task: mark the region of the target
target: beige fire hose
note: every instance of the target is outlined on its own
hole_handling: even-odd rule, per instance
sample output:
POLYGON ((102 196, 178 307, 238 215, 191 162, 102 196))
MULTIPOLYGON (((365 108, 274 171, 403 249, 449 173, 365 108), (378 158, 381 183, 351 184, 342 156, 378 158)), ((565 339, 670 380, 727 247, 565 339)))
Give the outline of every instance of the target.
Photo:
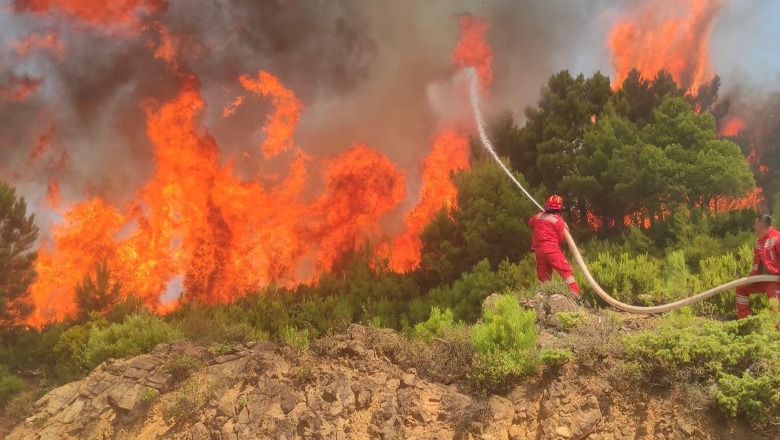
MULTIPOLYGON (((651 314, 671 311, 714 296, 741 286, 755 283, 780 281, 780 277, 772 275, 760 275, 744 277, 716 287, 706 291, 678 301, 663 305, 653 306, 638 306, 627 304, 617 300, 604 291, 593 277, 569 232, 567 228, 565 232, 565 237, 570 249, 589 284, 598 295, 606 302, 617 309, 636 314, 651 314)), ((486 133, 479 103, 478 80, 475 68, 467 68, 467 72, 470 76, 470 95, 472 107, 475 117, 480 138, 484 147, 488 150, 492 157, 514 183, 540 210, 544 211, 541 205, 534 199, 500 159, 494 149, 486 133)))
POLYGON ((763 282, 773 282, 780 281, 780 277, 772 275, 759 275, 744 277, 713 288, 699 294, 670 303, 656 306, 638 306, 627 304, 617 300, 605 292, 592 276, 586 264, 568 230, 565 230, 565 236, 566 240, 573 255, 592 289, 606 302, 610 305, 616 308, 627 312, 639 314, 649 314, 667 312, 714 296, 741 286, 751 284, 763 282))

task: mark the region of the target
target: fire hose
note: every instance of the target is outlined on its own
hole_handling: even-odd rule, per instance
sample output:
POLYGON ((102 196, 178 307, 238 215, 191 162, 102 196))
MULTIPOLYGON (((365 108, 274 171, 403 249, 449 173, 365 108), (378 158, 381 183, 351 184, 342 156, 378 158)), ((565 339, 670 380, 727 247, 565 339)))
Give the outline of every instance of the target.
MULTIPOLYGON (((576 244, 566 228, 565 237, 570 249, 590 286, 600 298, 613 307, 626 312, 638 314, 653 314, 671 311, 717 295, 741 286, 764 282, 773 282, 780 281, 780 277, 773 275, 757 275, 745 277, 729 282, 689 297, 668 304, 653 306, 636 306, 619 301, 610 295, 599 285, 590 272, 576 244)), ((523 192, 526 197, 538 207, 540 211, 545 211, 542 207, 515 177, 499 157, 487 136, 479 103, 478 80, 476 69, 472 67, 465 69, 470 77, 470 99, 476 122, 479 136, 482 144, 496 162, 519 189, 523 192)))

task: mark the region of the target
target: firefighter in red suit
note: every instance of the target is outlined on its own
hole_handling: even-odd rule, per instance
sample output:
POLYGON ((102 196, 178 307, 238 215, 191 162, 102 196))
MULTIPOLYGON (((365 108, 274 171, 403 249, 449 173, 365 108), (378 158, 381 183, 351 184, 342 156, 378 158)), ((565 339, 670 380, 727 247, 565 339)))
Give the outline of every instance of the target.
MULTIPOLYGON (((780 274, 780 232, 771 227, 772 219, 769 215, 761 215, 755 219, 754 229, 759 238, 755 241, 754 252, 754 262, 750 275, 768 274, 775 275, 780 274)), ((737 320, 751 315, 749 294, 764 292, 769 299, 775 298, 780 302, 780 282, 765 282, 742 286, 736 289, 736 306, 737 320)), ((780 323, 777 328, 780 329, 780 323)))
POLYGON ((532 248, 535 253, 537 276, 540 282, 551 280, 553 269, 558 272, 567 284, 574 295, 579 299, 580 289, 573 275, 572 270, 561 249, 560 243, 564 241, 564 232, 568 227, 560 214, 563 201, 559 195, 553 195, 548 198, 545 204, 545 212, 536 214, 527 221, 532 230, 532 248))

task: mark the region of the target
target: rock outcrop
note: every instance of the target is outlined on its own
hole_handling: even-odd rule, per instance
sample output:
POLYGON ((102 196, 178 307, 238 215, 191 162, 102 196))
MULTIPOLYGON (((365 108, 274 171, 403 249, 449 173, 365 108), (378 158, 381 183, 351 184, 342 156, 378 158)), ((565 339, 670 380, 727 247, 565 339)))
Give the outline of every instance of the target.
POLYGON ((395 332, 353 325, 343 334, 319 340, 311 353, 302 353, 264 341, 225 349, 212 349, 184 341, 158 346, 152 353, 125 360, 112 360, 104 363, 84 379, 52 390, 35 404, 35 414, 13 429, 8 439, 142 439, 162 438, 204 440, 283 439, 565 439, 569 440, 668 439, 759 439, 756 435, 695 410, 681 407, 670 395, 616 391, 608 380, 579 371, 575 365, 565 365, 553 374, 530 379, 503 396, 477 396, 456 384, 435 383, 391 361, 377 347, 390 341, 403 342, 395 332))

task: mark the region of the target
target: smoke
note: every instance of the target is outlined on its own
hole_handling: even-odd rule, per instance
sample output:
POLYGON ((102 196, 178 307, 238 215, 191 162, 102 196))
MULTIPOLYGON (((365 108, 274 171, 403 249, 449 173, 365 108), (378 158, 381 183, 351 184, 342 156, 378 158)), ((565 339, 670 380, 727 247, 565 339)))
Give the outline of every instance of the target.
MULTIPOLYGON (((493 82, 483 104, 486 115, 508 109, 522 122, 524 107, 534 104, 549 75, 561 69, 588 74, 601 68, 609 74, 608 29, 628 11, 641 10, 646 1, 601 0, 596 2, 513 0, 448 0, 368 2, 360 0, 303 0, 299 1, 207 0, 124 0, 105 8, 92 8, 87 0, 0 1, 0 90, 16 90, 20 77, 41 83, 23 99, 0 99, 0 176, 17 185, 34 208, 43 206, 50 182, 57 181, 64 201, 78 201, 96 194, 119 204, 129 199, 154 170, 153 150, 147 136, 144 103, 159 103, 170 99, 178 92, 178 72, 194 73, 207 105, 203 114, 203 126, 219 143, 223 161, 237 157, 237 169, 244 177, 283 173, 290 157, 263 160, 259 149, 266 137, 261 128, 272 105, 243 89, 238 78, 268 71, 294 92, 304 107, 295 137, 296 145, 311 155, 333 157, 359 141, 387 155, 406 175, 408 197, 399 210, 411 208, 420 185, 420 161, 430 151, 431 139, 440 124, 453 120, 470 121, 467 86, 454 79, 451 55, 458 38, 458 15, 470 14, 484 18, 490 25, 487 37, 493 52, 493 82), (30 161, 42 136, 52 131, 47 152, 30 161), (225 108, 236 101, 242 103, 226 115, 225 108)), ((749 19, 731 2, 726 2, 714 22, 713 55, 733 46, 738 27, 749 19)), ((738 96, 733 84, 744 84, 743 90, 755 90, 745 70, 716 60, 713 64, 725 79, 721 95, 738 96)), ((313 175, 309 195, 317 194, 320 181, 313 175)))
MULTIPOLYGON (((226 159, 246 151, 255 155, 264 138, 261 128, 270 104, 245 93, 237 80, 242 75, 254 75, 260 69, 273 73, 300 98, 305 107, 296 138, 297 144, 310 154, 331 156, 344 151, 355 142, 364 142, 388 156, 401 168, 409 171, 409 185, 414 186, 420 159, 428 152, 431 136, 444 115, 437 111, 427 97, 437 86, 447 88, 453 71, 450 57, 457 38, 457 14, 466 13, 482 16, 490 23, 489 40, 495 52, 495 79, 487 110, 509 108, 518 114, 533 100, 545 79, 577 48, 572 42, 587 38, 571 33, 579 28, 586 32, 594 14, 570 2, 432 0, 425 2, 406 0, 387 2, 304 0, 300 2, 236 0, 208 1, 172 0, 168 2, 131 1, 95 10, 80 6, 89 2, 49 0, 2 5, 0 38, 4 48, 0 58, 0 88, 14 78, 25 76, 42 81, 37 90, 24 100, 0 102, 0 158, 4 177, 15 178, 35 206, 44 199, 49 179, 58 181, 64 199, 76 201, 95 194, 119 203, 128 199, 153 171, 152 149, 147 137, 142 103, 166 101, 177 93, 177 73, 160 53, 164 44, 175 53, 177 70, 196 74, 206 103, 204 126, 217 140, 226 159), (39 139, 54 126, 49 153, 32 162, 28 160, 39 139), (248 95, 232 116, 224 117, 223 108, 241 95, 248 95), (15 51, 13 43, 31 38, 47 42, 15 51), (67 162, 56 169, 57 151, 67 154, 67 162)), ((466 107, 455 112, 466 116, 466 107)))

